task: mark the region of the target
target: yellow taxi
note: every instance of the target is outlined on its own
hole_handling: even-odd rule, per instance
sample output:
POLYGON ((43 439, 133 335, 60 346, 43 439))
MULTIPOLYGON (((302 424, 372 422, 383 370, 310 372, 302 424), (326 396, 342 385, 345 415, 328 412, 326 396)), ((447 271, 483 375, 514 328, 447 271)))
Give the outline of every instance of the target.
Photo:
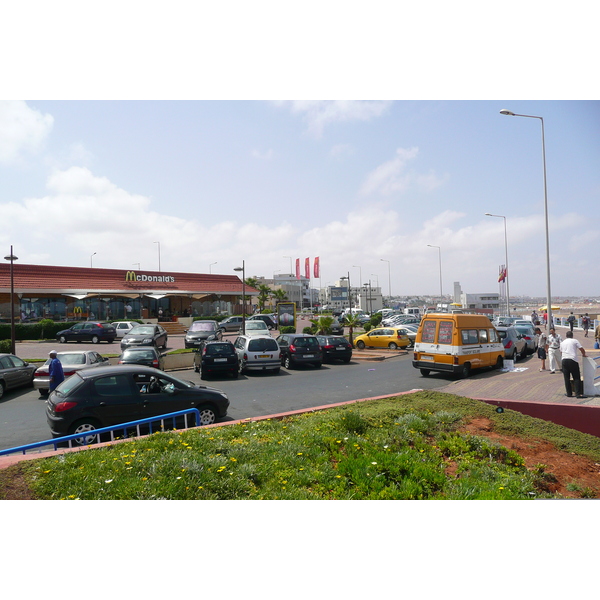
POLYGON ((376 327, 370 331, 356 337, 353 342, 358 349, 364 349, 365 347, 384 348, 395 349, 408 347, 411 343, 403 328, 399 327, 376 327))

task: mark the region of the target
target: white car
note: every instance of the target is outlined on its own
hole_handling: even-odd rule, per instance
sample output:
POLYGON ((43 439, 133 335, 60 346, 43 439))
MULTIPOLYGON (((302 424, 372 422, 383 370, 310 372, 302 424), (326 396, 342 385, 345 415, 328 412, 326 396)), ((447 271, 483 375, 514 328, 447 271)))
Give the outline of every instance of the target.
MULTIPOLYGON (((245 321, 245 335, 249 337, 264 336, 269 336, 271 335, 267 325, 262 321, 258 320, 252 321, 245 321)), ((241 327, 240 329, 240 335, 242 335, 241 327)))
POLYGON ((125 335, 130 332, 132 328, 140 324, 141 323, 130 321, 119 321, 111 323, 116 329, 117 338, 121 338, 125 335))

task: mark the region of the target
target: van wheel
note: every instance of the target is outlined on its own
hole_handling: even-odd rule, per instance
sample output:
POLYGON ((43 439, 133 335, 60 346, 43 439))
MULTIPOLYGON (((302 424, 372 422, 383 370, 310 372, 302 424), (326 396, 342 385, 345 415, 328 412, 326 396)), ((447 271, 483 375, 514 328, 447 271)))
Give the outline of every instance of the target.
POLYGON ((501 370, 502 369, 504 365, 504 361, 502 356, 499 355, 496 362, 495 367, 497 370, 501 370))
POLYGON ((421 368, 420 371, 421 375, 424 377, 428 377, 430 373, 430 371, 429 369, 425 369, 421 368))
POLYGON ((469 377, 471 370, 471 366, 469 363, 465 363, 462 368, 460 372, 460 378, 465 379, 469 377))

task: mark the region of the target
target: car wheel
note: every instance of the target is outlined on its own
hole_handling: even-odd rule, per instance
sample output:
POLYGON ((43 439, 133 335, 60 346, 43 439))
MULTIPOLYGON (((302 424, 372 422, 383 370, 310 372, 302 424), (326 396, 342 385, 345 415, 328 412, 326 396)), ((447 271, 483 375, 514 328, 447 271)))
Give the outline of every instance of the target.
POLYGON ((365 343, 361 340, 357 342, 356 341, 356 346, 361 350, 363 350, 365 347, 365 343))
POLYGON ((460 371, 460 378, 465 379, 469 377, 471 370, 471 366, 469 363, 465 363, 460 371))
POLYGON ((388 348, 392 350, 396 350, 398 349, 398 345, 394 342, 390 342, 388 346, 388 348))
POLYGON ((198 373, 199 371, 200 373, 200 369, 199 365, 194 364, 194 372, 198 373))
POLYGON ((237 379, 239 374, 238 370, 233 370, 231 374, 232 374, 232 378, 237 379))
POLYGON ((284 358, 284 367, 287 369, 291 369, 292 365, 292 362, 290 357, 288 356, 284 358))
POLYGON ((351 359, 352 358, 345 358, 344 357, 343 362, 346 364, 350 363, 351 359))
POLYGON ((59 342, 62 344, 66 343, 67 341, 66 337, 64 335, 59 337, 59 342))
POLYGON ((85 445, 89 445, 97 442, 99 437, 97 434, 90 435, 90 432, 94 431, 100 427, 99 423, 94 419, 83 419, 74 423, 69 430, 70 434, 88 434, 83 437, 73 440, 74 443, 81 446, 85 445))
POLYGON ((244 371, 245 366, 243 362, 244 361, 240 361, 238 367, 238 371, 241 375, 244 371))
POLYGON ((5 383, 1 381, 0 382, 0 398, 2 398, 4 394, 5 388, 5 383))
POLYGON ((203 426, 212 424, 216 422, 217 418, 217 414, 213 408, 209 406, 202 406, 198 408, 200 415, 200 424, 203 426))
POLYGON ((206 379, 206 375, 204 371, 205 370, 200 370, 200 378, 201 380, 205 380, 206 379))
POLYGON ((93 344, 98 344, 99 342, 100 341, 98 336, 94 335, 95 336, 92 336, 91 340, 93 344))
POLYGON ((420 372, 423 377, 427 377, 430 375, 430 371, 429 369, 425 369, 421 368, 420 371, 420 372))

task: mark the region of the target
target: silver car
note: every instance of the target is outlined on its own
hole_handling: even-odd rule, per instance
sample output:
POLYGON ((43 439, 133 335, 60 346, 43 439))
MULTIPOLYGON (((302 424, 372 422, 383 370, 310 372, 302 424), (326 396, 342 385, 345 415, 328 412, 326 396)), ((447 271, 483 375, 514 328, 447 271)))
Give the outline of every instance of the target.
POLYGON ((234 345, 239 359, 239 372, 242 373, 249 370, 268 371, 275 373, 279 373, 281 364, 280 353, 280 349, 276 340, 270 336, 253 336, 241 335, 237 339, 234 345))

